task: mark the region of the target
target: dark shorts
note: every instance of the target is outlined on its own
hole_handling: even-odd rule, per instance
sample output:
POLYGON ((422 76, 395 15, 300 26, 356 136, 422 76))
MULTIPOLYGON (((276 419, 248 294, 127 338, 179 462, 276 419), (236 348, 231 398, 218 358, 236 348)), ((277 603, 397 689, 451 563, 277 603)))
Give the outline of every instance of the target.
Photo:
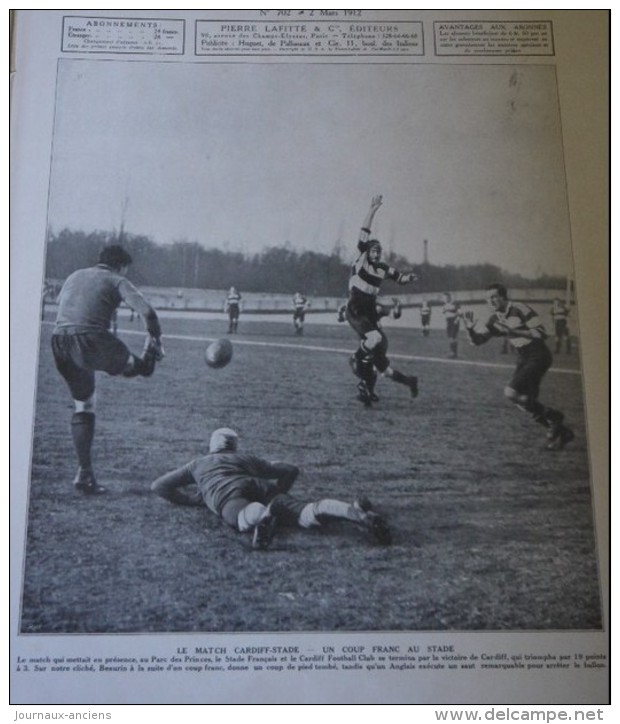
POLYGON ((346 306, 345 316, 350 325, 362 340, 367 333, 374 330, 381 331, 378 325, 379 321, 379 317, 376 310, 376 302, 373 297, 371 301, 365 302, 357 301, 353 299, 349 300, 346 306))
POLYGON ((512 377, 508 384, 512 389, 516 390, 519 394, 526 395, 532 399, 537 399, 542 379, 552 364, 552 355, 545 343, 540 340, 535 340, 528 345, 518 348, 518 359, 516 368, 512 377))
POLYGON ((90 332, 75 334, 53 334, 51 341, 52 351, 57 369, 65 380, 74 399, 84 401, 91 397, 95 390, 95 371, 103 371, 111 375, 118 375, 123 371, 130 357, 130 351, 124 343, 109 332, 90 332))
POLYGON ((560 337, 568 336, 568 323, 566 319, 560 319, 555 322, 555 336, 560 337))
POLYGON ((230 305, 228 311, 229 317, 231 320, 235 320, 239 318, 240 310, 239 306, 237 305, 230 305))
POLYGON ((303 309, 295 309, 293 313, 293 319, 296 320, 303 322, 305 319, 305 310, 303 309))
POLYGON ((388 344, 387 337, 379 325, 379 319, 376 309, 376 304, 373 299, 372 308, 365 305, 358 305, 351 301, 347 304, 346 311, 346 318, 350 325, 357 333, 361 340, 364 340, 367 334, 372 331, 378 332, 381 336, 381 341, 372 349, 372 362, 379 372, 384 372, 390 364, 387 356, 388 344))
POLYGON ((447 319, 447 325, 446 330, 448 338, 453 339, 457 338, 459 333, 460 322, 458 318, 456 319, 447 319))

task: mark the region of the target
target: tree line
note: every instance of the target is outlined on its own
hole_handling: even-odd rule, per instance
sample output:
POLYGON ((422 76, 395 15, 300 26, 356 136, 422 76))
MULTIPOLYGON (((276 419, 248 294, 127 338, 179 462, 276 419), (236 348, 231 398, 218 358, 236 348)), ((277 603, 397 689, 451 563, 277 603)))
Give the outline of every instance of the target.
MULTIPOLYGON (((132 234, 118 234, 104 231, 86 232, 63 229, 59 233, 49 232, 46 256, 46 278, 63 281, 73 270, 95 264, 101 247, 113 243, 122 243, 134 259, 127 276, 138 285, 147 286, 213 289, 226 289, 232 286, 247 292, 293 293, 297 291, 319 296, 346 296, 351 261, 343 259, 339 248, 328 254, 311 251, 297 251, 288 246, 273 246, 255 254, 246 254, 214 248, 206 248, 195 242, 181 241, 166 245, 156 243, 148 236, 132 234)), ((566 285, 563 277, 545 275, 532 279, 504 271, 492 264, 454 265, 413 264, 400 255, 386 253, 384 260, 402 271, 415 271, 419 278, 415 291, 433 293, 448 290, 477 290, 499 280, 511 288, 542 288, 561 289, 566 285)), ((381 290, 389 295, 404 289, 387 280, 381 290)))

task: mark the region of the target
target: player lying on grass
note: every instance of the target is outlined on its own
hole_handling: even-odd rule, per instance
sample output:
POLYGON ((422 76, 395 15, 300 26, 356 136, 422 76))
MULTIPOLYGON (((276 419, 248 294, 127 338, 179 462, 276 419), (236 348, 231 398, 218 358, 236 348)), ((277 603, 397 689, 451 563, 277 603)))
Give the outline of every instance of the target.
POLYGON ((75 410, 71 422, 72 438, 79 466, 74 482, 75 489, 83 494, 100 494, 106 490, 97 483, 93 470, 91 452, 95 429, 95 370, 103 371, 111 375, 121 375, 126 377, 149 376, 153 373, 156 361, 163 359, 160 326, 156 312, 137 289, 124 277, 132 258, 124 248, 118 245, 110 245, 101 250, 97 266, 76 270, 66 280, 59 294, 57 317, 51 340, 52 351, 57 369, 67 384, 74 401, 75 410), (139 356, 131 352, 126 345, 110 331, 113 316, 122 301, 143 317, 148 335, 143 353, 139 356))
POLYGON ((298 466, 283 462, 269 462, 251 454, 238 452, 238 434, 229 428, 219 428, 211 435, 208 454, 197 458, 183 466, 160 477, 152 483, 151 489, 162 498, 180 505, 204 505, 233 528, 241 533, 252 532, 252 548, 264 549, 269 546, 277 524, 311 528, 322 525, 331 518, 351 521, 366 530, 377 543, 387 545, 392 541, 389 527, 379 515, 372 511, 370 502, 365 499, 349 503, 333 499, 323 499, 313 502, 300 501, 288 494, 299 473, 298 466))
POLYGON ((347 321, 357 334, 360 340, 358 349, 351 358, 351 366, 354 373, 360 380, 358 384, 358 397, 367 407, 379 400, 374 391, 377 378, 377 371, 395 382, 408 386, 412 397, 416 397, 418 393, 418 381, 416 376, 408 376, 392 367, 387 356, 388 340, 379 323, 380 315, 377 304, 377 299, 383 280, 390 279, 404 285, 417 279, 413 273, 402 273, 381 261, 382 247, 378 239, 370 238, 372 221, 382 202, 382 196, 374 196, 360 233, 358 244, 359 256, 352 266, 349 284, 349 295, 345 312, 347 321))
POLYGON ((552 363, 552 355, 545 342, 547 335, 539 316, 529 305, 509 300, 506 288, 501 284, 492 284, 487 289, 487 301, 492 311, 485 322, 477 322, 472 312, 462 313, 466 329, 472 343, 477 346, 485 343, 492 337, 506 337, 518 354, 516 369, 504 391, 505 397, 547 429, 547 449, 555 451, 560 450, 574 439, 574 432, 563 424, 564 416, 562 412, 543 405, 538 400, 541 381, 552 363))

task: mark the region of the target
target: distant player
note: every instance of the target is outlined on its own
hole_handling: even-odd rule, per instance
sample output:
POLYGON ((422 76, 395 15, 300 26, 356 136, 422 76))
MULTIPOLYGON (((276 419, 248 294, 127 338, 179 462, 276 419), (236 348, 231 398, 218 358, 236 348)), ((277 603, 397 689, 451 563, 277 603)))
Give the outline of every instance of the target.
POLYGON ((110 323, 110 331, 116 338, 118 331, 118 311, 116 308, 112 313, 110 323))
POLYGON ((292 301, 293 309, 293 320, 294 330, 296 335, 303 335, 306 310, 310 307, 310 303, 307 298, 301 293, 297 292, 294 296, 292 301))
POLYGON ((230 334, 237 332, 238 324, 240 313, 242 297, 235 287, 231 286, 226 299, 224 309, 228 316, 229 321, 228 332, 230 334))
POLYGON ((463 315, 466 329, 470 339, 474 345, 484 344, 492 337, 507 337, 511 344, 517 350, 518 357, 515 371, 504 391, 505 396, 515 405, 530 415, 534 421, 544 426, 547 431, 547 449, 555 451, 560 450, 574 439, 574 432, 563 424, 564 415, 559 411, 541 404, 538 399, 541 381, 552 363, 552 356, 545 342, 547 335, 539 316, 530 306, 509 300, 506 288, 501 284, 492 284, 487 289, 487 301, 492 311, 484 322, 476 322, 472 311, 463 315))
POLYGON ((367 407, 379 400, 374 391, 377 378, 377 371, 392 380, 409 387, 412 398, 418 395, 418 381, 416 376, 408 376, 393 368, 387 356, 388 340, 380 325, 380 315, 377 299, 382 283, 387 278, 402 284, 413 282, 418 278, 412 273, 402 273, 381 261, 382 247, 378 239, 370 238, 372 222, 377 211, 382 204, 382 196, 374 196, 362 227, 358 243, 359 256, 352 266, 349 284, 349 296, 345 312, 347 320, 360 339, 359 349, 351 356, 351 366, 354 373, 359 379, 358 388, 358 397, 367 407))
POLYGON ((428 337, 430 333, 431 311, 431 307, 427 300, 423 298, 421 305, 420 312, 420 316, 423 336, 428 337))
POLYGON ((211 434, 208 453, 156 479, 150 487, 157 495, 175 504, 205 506, 239 533, 252 533, 252 547, 259 550, 267 548, 271 542, 277 524, 307 528, 317 528, 332 519, 348 520, 365 529, 376 542, 386 545, 391 542, 391 532, 386 522, 376 513, 372 511, 370 502, 364 499, 350 503, 328 498, 310 502, 299 500, 288 494, 299 473, 298 466, 284 462, 270 462, 251 454, 238 452, 238 434, 230 428, 219 428, 211 434))
POLYGON ((551 312, 551 316, 554 324, 555 340, 555 353, 561 353, 562 344, 563 340, 565 344, 565 350, 567 355, 571 354, 571 341, 568 323, 568 317, 570 313, 570 308, 560 298, 556 297, 553 301, 551 312))
POLYGON ((55 297, 54 290, 54 284, 46 280, 45 279, 44 283, 41 300, 41 320, 44 320, 45 314, 46 304, 53 302, 55 297))
POLYGON ((452 299, 452 295, 447 292, 444 295, 444 304, 442 310, 446 323, 446 332, 449 342, 450 358, 458 358, 458 340, 460 325, 460 305, 452 299))
POLYGON ((91 459, 91 449, 95 431, 95 371, 104 371, 110 375, 130 377, 152 375, 156 362, 163 358, 160 324, 156 312, 135 287, 124 277, 132 257, 119 244, 104 247, 99 256, 99 262, 96 266, 75 271, 66 280, 59 294, 57 318, 51 341, 52 351, 57 369, 66 382, 73 397, 75 409, 71 422, 72 437, 79 465, 74 484, 76 491, 89 495, 102 493, 106 490, 96 482, 91 459), (110 330, 113 314, 122 301, 143 316, 148 334, 142 356, 133 355, 122 341, 115 337, 110 330))

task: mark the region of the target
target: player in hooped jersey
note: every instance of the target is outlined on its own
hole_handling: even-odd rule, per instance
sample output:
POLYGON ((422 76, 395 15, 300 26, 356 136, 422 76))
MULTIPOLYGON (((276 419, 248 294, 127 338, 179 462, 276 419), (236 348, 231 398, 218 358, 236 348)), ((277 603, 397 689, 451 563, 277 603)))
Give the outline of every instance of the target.
POLYGON ((106 490, 97 483, 92 466, 91 451, 95 430, 95 371, 103 371, 112 376, 121 375, 125 377, 150 376, 164 355, 161 340, 161 329, 156 312, 137 289, 124 277, 132 258, 121 245, 109 245, 100 252, 98 265, 74 271, 66 280, 59 294, 57 317, 51 340, 52 351, 57 369, 67 384, 73 398, 75 410, 71 422, 72 438, 79 465, 74 484, 76 491, 89 495, 102 494, 106 490), (113 315, 122 301, 142 316, 148 334, 142 355, 133 354, 125 344, 110 331, 113 315))
POLYGON ((308 298, 299 292, 294 295, 292 302, 293 306, 293 321, 295 333, 297 335, 303 335, 305 316, 306 311, 310 305, 308 298))
POLYGON ((453 301, 451 293, 447 292, 444 295, 444 304, 442 310, 446 323, 446 332, 449 342, 449 346, 450 352, 449 357, 453 359, 457 358, 458 354, 458 341, 460 322, 460 306, 458 302, 453 301))
POLYGON ((432 312, 431 307, 429 303, 426 299, 423 299, 421 304, 420 311, 420 316, 422 328, 423 336, 427 337, 430 333, 430 328, 431 316, 432 312))
POLYGON ((418 279, 413 273, 402 273, 381 261, 382 249, 380 242, 371 237, 371 227, 375 214, 382 204, 382 195, 373 197, 371 205, 363 224, 358 242, 359 256, 352 266, 349 284, 349 295, 346 308, 346 319, 360 338, 359 349, 351 356, 351 366, 355 375, 359 378, 358 389, 358 397, 367 407, 379 400, 374 391, 377 378, 377 371, 392 380, 409 387, 412 398, 418 395, 418 382, 417 377, 406 375, 392 367, 387 356, 388 340, 380 325, 381 313, 377 301, 382 282, 387 278, 404 285, 418 279))
POLYGON ((552 309, 550 313, 553 321, 555 336, 555 353, 560 353, 563 340, 565 343, 566 354, 571 354, 571 339, 568 324, 568 319, 570 312, 569 306, 562 301, 558 296, 553 301, 552 309))
POLYGON ((237 332, 239 318, 242 298, 242 296, 234 286, 231 286, 226 299, 224 308, 226 313, 228 314, 229 322, 228 333, 231 334, 237 332))
POLYGON ((158 478, 151 485, 152 490, 162 498, 179 505, 205 506, 235 530, 239 532, 252 534, 252 547, 259 550, 269 547, 277 524, 307 528, 318 527, 333 519, 350 521, 368 532, 372 539, 379 544, 388 545, 391 541, 391 532, 385 520, 373 511, 369 501, 363 498, 350 503, 330 498, 324 498, 311 502, 300 500, 290 495, 289 491, 299 474, 298 466, 285 462, 271 462, 251 454, 238 451, 238 434, 230 428, 219 428, 212 433, 209 444, 209 452, 158 478))
POLYGON ((539 316, 529 305, 509 300, 506 288, 501 284, 492 284, 487 289, 487 300, 492 312, 484 323, 476 322, 472 311, 463 314, 466 330, 473 345, 485 344, 491 337, 506 337, 518 354, 516 368, 504 391, 505 396, 515 405, 530 415, 534 421, 544 426, 547 431, 547 449, 556 451, 561 449, 574 439, 574 432, 563 424, 564 416, 562 412, 544 405, 538 400, 541 381, 552 363, 552 355, 545 342, 547 335, 539 316))

